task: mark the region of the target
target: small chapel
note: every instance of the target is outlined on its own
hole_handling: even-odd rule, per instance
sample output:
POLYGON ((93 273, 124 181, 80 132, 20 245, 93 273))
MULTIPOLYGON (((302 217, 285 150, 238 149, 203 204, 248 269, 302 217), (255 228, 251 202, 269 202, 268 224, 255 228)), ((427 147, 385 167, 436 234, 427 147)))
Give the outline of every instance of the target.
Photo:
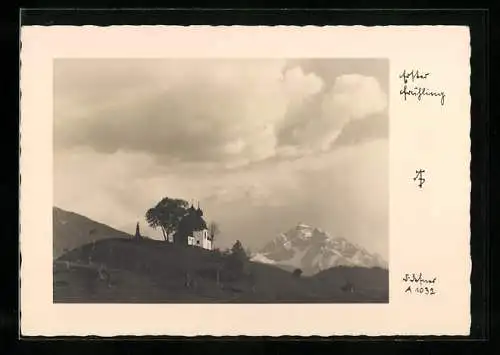
POLYGON ((203 212, 198 205, 197 209, 192 205, 187 211, 186 215, 180 220, 177 232, 174 234, 173 239, 174 243, 177 243, 199 247, 209 250, 212 250, 212 239, 208 230, 207 225, 203 217, 203 212))

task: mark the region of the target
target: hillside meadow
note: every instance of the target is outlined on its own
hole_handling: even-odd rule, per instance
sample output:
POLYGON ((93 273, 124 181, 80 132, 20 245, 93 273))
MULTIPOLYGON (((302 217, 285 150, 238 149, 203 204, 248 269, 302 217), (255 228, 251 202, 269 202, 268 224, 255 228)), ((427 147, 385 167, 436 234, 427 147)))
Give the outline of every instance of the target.
POLYGON ((150 239, 139 239, 112 238, 99 240, 82 246, 65 253, 54 261, 54 282, 53 295, 55 303, 388 303, 388 271, 380 268, 335 267, 308 277, 298 277, 287 271, 275 266, 257 263, 246 260, 236 268, 229 255, 216 251, 208 251, 200 248, 178 245, 150 239), (348 291, 344 288, 346 282, 353 284, 355 289, 348 291))

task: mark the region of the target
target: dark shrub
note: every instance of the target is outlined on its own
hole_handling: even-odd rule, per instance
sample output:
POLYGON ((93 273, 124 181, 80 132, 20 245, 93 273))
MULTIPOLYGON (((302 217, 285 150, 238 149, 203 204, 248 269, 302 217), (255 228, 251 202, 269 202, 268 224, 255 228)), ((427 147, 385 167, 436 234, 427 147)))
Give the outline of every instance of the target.
POLYGON ((212 252, 215 254, 213 255, 216 255, 220 257, 224 255, 223 251, 222 251, 218 248, 214 248, 212 252))
POLYGON ((231 249, 231 255, 238 259, 243 260, 247 260, 248 258, 247 254, 242 244, 238 239, 231 249))
POLYGON ((300 278, 302 274, 302 270, 300 269, 295 269, 292 274, 294 277, 299 278, 300 278))
POLYGON ((355 287, 353 283, 348 281, 341 287, 341 290, 345 292, 349 292, 351 293, 355 291, 355 287))
POLYGON ((232 279, 237 279, 243 276, 244 269, 246 264, 248 260, 248 257, 240 241, 237 241, 233 246, 229 252, 224 257, 224 267, 229 277, 234 278, 232 279))

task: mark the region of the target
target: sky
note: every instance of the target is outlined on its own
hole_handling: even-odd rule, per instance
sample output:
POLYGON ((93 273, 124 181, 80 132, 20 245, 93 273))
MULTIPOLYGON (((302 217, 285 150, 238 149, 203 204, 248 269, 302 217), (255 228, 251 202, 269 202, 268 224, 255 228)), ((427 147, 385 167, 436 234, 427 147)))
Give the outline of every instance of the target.
POLYGON ((146 211, 164 197, 180 198, 200 204, 207 220, 218 222, 221 232, 216 241, 216 247, 227 248, 238 239, 251 250, 257 250, 281 233, 301 222, 320 228, 334 236, 341 236, 388 259, 388 61, 384 59, 55 59, 54 64, 54 206, 75 212, 133 234, 136 223, 140 223, 142 234, 161 239, 161 232, 148 227, 144 217, 146 211))

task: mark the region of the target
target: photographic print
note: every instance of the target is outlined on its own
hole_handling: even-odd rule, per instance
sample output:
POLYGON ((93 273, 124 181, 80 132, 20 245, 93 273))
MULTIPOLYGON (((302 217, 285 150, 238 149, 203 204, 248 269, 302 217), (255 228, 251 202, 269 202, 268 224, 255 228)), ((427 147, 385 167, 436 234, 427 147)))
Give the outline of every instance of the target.
POLYGON ((388 60, 384 58, 364 59, 329 58, 283 59, 58 59, 54 60, 54 208, 53 212, 54 302, 235 303, 387 303, 389 295, 388 258, 388 60))
POLYGON ((184 26, 23 26, 22 31, 21 66, 20 293, 22 334, 42 336, 209 336, 468 335, 470 330, 470 53, 468 28, 455 26, 184 26))

